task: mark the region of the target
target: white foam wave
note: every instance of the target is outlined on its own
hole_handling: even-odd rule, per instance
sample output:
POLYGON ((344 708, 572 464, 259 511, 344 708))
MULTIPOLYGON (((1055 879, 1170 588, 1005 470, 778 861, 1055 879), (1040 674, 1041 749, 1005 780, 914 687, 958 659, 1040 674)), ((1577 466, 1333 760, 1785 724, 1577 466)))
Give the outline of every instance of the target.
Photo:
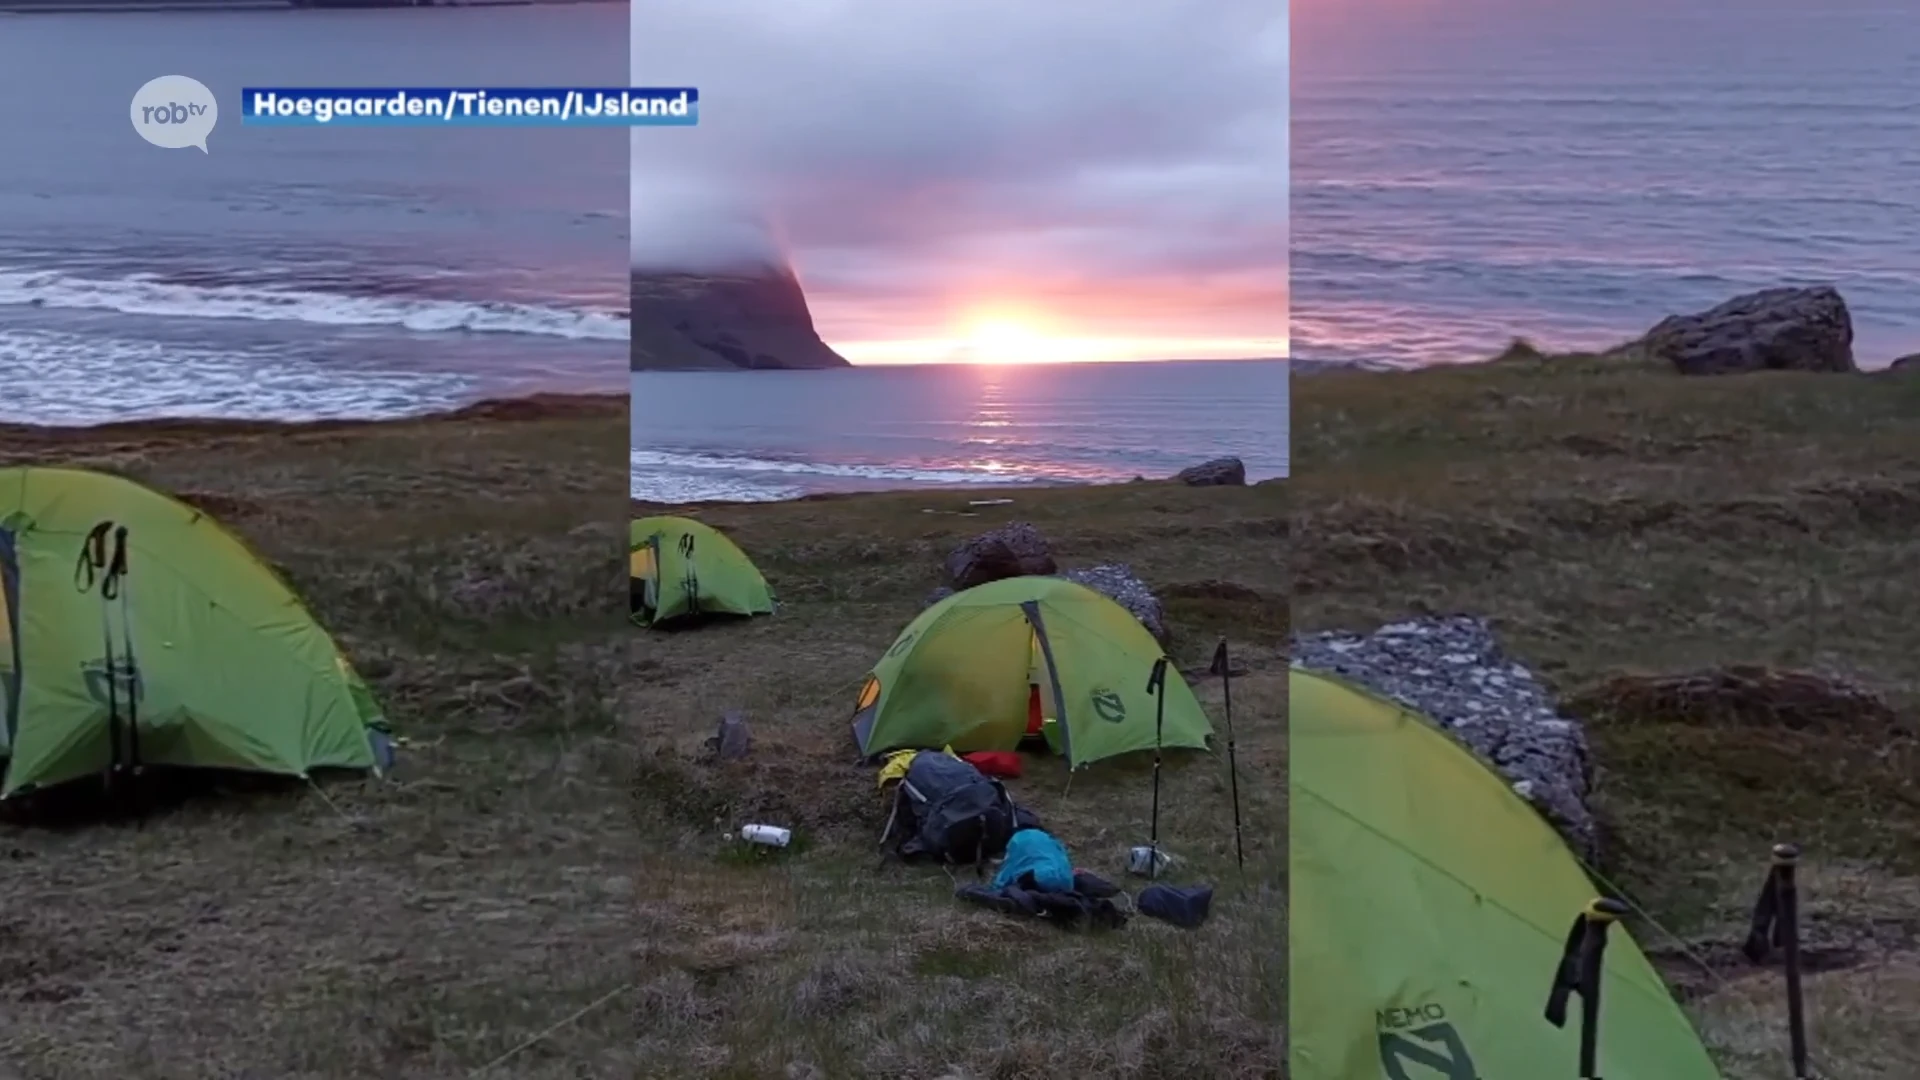
POLYGON ((114 279, 92 279, 55 272, 0 268, 0 304, 117 312, 152 316, 294 322, 343 327, 390 327, 421 333, 486 333, 626 342, 630 336, 629 321, 618 313, 502 302, 480 302, 387 296, 371 297, 246 285, 190 285, 161 282, 142 274, 114 279))
POLYGON ((349 379, 314 363, 291 361, 278 350, 246 350, 197 347, 32 330, 0 332, 0 376, 9 388, 0 398, 0 421, 65 426, 159 417, 304 420, 335 418, 382 419, 416 415, 467 403, 475 396, 474 380, 457 374, 355 369, 349 379))
POLYGON ((632 450, 629 463, 635 472, 659 470, 764 474, 806 475, 855 481, 891 481, 918 484, 1015 484, 1041 482, 1047 477, 1025 475, 1002 468, 939 468, 893 465, 827 463, 702 454, 688 454, 647 450, 632 450))
POLYGON ((787 484, 761 484, 710 475, 696 477, 654 474, 632 476, 630 496, 641 501, 669 504, 699 502, 775 502, 798 498, 809 493, 806 488, 787 484))

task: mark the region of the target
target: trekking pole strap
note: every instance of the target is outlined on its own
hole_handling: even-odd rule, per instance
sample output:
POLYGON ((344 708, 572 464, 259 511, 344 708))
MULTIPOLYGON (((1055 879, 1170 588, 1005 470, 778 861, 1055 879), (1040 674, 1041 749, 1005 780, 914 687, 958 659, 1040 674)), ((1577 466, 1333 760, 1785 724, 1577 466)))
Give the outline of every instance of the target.
POLYGON ((1575 918, 1564 942, 1562 951, 1551 985, 1543 1017, 1556 1028, 1565 1027, 1569 999, 1579 986, 1578 960, 1580 947, 1585 931, 1584 916, 1575 918))
POLYGON ((109 520, 97 523, 82 542, 76 562, 74 581, 77 591, 84 593, 91 591, 109 565, 109 558, 106 545, 107 534, 113 529, 113 523, 109 520))
POLYGON ((1753 908, 1748 935, 1741 951, 1754 964, 1764 963, 1773 949, 1785 946, 1787 928, 1784 924, 1782 898, 1783 891, 1791 886, 1800 853, 1794 844, 1780 844, 1771 849, 1772 861, 1753 908))
POLYGON ((1571 994, 1580 993, 1585 999, 1590 988, 1597 999, 1600 968, 1607 929, 1629 910, 1622 902, 1609 898, 1601 898, 1589 903, 1573 921, 1565 940, 1545 1009, 1545 1019, 1556 1027, 1565 1027, 1566 1010, 1571 994))
POLYGON ((1801 852, 1795 844, 1776 844, 1772 850, 1773 861, 1769 874, 1774 901, 1773 940, 1784 948, 1789 1034, 1790 1060, 1795 1080, 1803 1080, 1808 1074, 1808 1055, 1798 926, 1797 865, 1801 852))
POLYGON ((700 611, 700 601, 697 569, 694 561, 695 537, 689 533, 683 535, 679 543, 679 549, 685 561, 685 573, 683 579, 683 585, 686 595, 688 615, 697 615, 700 611))

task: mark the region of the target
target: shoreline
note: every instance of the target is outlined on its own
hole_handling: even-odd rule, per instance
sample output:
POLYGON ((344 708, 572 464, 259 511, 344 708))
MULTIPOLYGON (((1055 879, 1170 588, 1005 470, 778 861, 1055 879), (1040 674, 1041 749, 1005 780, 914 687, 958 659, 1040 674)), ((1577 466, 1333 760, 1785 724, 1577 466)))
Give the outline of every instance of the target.
POLYGON ((1737 295, 1709 309, 1675 314, 1638 335, 1620 338, 1603 347, 1544 347, 1535 339, 1522 334, 1510 334, 1503 345, 1464 359, 1428 359, 1414 363, 1361 359, 1346 360, 1290 358, 1290 375, 1323 375, 1337 373, 1399 373, 1474 368, 1488 364, 1513 361, 1576 360, 1587 362, 1654 363, 1666 368, 1674 361, 1648 352, 1646 345, 1653 335, 1669 324, 1667 320, 1711 320, 1718 315, 1741 331, 1741 318, 1752 319, 1752 312, 1727 313, 1727 309, 1743 302, 1766 301, 1768 293, 1785 291, 1809 294, 1823 289, 1832 293, 1839 317, 1847 326, 1846 344, 1851 370, 1842 373, 1828 368, 1828 373, 1879 375, 1909 367, 1920 354, 1920 339, 1867 360, 1855 350, 1859 336, 1843 297, 1829 287, 1785 286, 1737 295))
MULTIPOLYGON (((1374 361, 1340 361, 1296 360, 1291 374, 1296 377, 1315 377, 1340 374, 1407 374, 1444 370, 1470 369, 1511 359, 1505 352, 1470 360, 1437 361, 1416 365, 1397 365, 1374 361)), ((1616 349, 1588 354, 1539 350, 1548 359, 1580 357, 1604 361, 1611 360, 1630 365, 1636 359, 1616 349)), ((1894 373, 1893 364, 1908 353, 1875 366, 1862 366, 1853 374, 1874 376, 1894 373)))
MULTIPOLYGON (((1059 492, 1183 485, 1172 476, 1159 479, 1136 478, 1120 481, 1052 481, 1023 484, 961 484, 918 486, 908 485, 855 491, 817 492, 781 499, 747 500, 704 499, 681 502, 665 502, 629 497, 630 509, 637 513, 659 513, 665 511, 695 511, 840 502, 883 496, 974 497, 1012 498, 1017 509, 1020 494, 1040 497, 1059 492)), ((1282 476, 1253 481, 1243 485, 1247 490, 1282 485, 1288 477, 1282 476)), ((938 514, 966 516, 968 507, 953 510, 935 509, 938 514)), ((995 506, 970 509, 991 510, 995 506)))
POLYGON ((685 502, 662 502, 629 497, 630 508, 637 512, 656 513, 663 511, 727 509, 814 503, 841 502, 880 495, 971 496, 1006 497, 1015 492, 1032 494, 1093 488, 1138 485, 1141 481, 1123 481, 1105 484, 1060 482, 1011 485, 943 485, 936 487, 906 486, 857 491, 811 493, 784 499, 749 500, 697 500, 685 502))
POLYGON ((331 434, 449 423, 502 422, 608 418, 626 413, 628 395, 608 393, 537 393, 516 397, 482 399, 464 406, 403 417, 368 419, 268 420, 203 417, 156 417, 78 426, 0 422, 0 450, 11 450, 20 444, 51 445, 91 442, 106 437, 146 438, 160 440, 191 437, 331 434))

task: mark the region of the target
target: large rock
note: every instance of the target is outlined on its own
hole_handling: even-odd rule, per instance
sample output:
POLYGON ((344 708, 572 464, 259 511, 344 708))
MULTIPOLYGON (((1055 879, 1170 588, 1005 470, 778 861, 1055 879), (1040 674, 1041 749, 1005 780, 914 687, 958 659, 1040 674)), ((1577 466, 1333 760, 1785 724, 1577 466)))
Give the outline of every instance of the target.
MULTIPOLYGON (((1070 569, 1057 572, 1058 577, 1072 581, 1107 596, 1130 612, 1155 638, 1164 648, 1170 644, 1170 633, 1165 618, 1163 605, 1148 585, 1125 564, 1101 564, 1091 567, 1070 569)), ((923 607, 930 607, 951 596, 957 591, 954 587, 942 585, 932 590, 924 600, 923 607)))
POLYGON ((1920 374, 1920 353, 1898 357, 1890 364, 1887 370, 1907 374, 1920 374))
POLYGON ((1146 584, 1126 564, 1101 564, 1092 567, 1071 569, 1060 572, 1058 576, 1077 583, 1111 598, 1131 613, 1148 629, 1164 648, 1171 642, 1161 602, 1146 584))
POLYGON ((1038 529, 1026 522, 1011 522, 963 542, 948 555, 945 566, 949 588, 963 590, 1008 577, 1050 575, 1058 569, 1048 542, 1038 529))
POLYGON ((1577 852, 1590 860, 1598 856, 1595 821, 1589 802, 1593 788, 1592 764, 1582 725, 1562 715, 1551 698, 1529 670, 1505 655, 1486 621, 1466 615, 1398 622, 1366 635, 1336 633, 1300 636, 1294 640, 1293 661, 1301 667, 1333 673, 1396 700, 1439 723, 1498 771, 1559 830, 1577 852))
POLYGON ((637 271, 632 275, 631 368, 637 370, 815 369, 845 367, 850 363, 818 338, 802 288, 790 268, 749 266, 729 273, 637 271))
POLYGON ((1181 470, 1174 479, 1191 486, 1244 486, 1246 482, 1246 471, 1242 461, 1234 457, 1223 457, 1181 470))
POLYGON ((711 759, 721 761, 743 760, 750 755, 752 747, 751 730, 743 715, 737 711, 728 711, 723 716, 714 735, 707 739, 704 745, 711 759))
POLYGON ((1651 329, 1638 343, 1649 354, 1669 360, 1683 375, 1729 374, 1766 370, 1792 370, 1826 372, 1856 372, 1857 368, 1852 351, 1853 331, 1849 312, 1841 295, 1829 286, 1775 288, 1739 296, 1704 312, 1667 317, 1651 329))

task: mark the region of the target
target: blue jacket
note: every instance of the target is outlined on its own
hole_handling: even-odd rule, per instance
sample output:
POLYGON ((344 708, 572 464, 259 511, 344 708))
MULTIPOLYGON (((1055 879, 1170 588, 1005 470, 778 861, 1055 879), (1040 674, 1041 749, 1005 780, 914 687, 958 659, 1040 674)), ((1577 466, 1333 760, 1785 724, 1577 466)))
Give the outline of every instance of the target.
POLYGON ((1005 858, 993 882, 993 888, 997 890, 1017 883, 1023 874, 1032 872, 1039 890, 1053 892, 1071 892, 1074 888, 1074 876, 1068 852, 1056 838, 1041 829, 1024 829, 1015 833, 1008 842, 1005 858))

